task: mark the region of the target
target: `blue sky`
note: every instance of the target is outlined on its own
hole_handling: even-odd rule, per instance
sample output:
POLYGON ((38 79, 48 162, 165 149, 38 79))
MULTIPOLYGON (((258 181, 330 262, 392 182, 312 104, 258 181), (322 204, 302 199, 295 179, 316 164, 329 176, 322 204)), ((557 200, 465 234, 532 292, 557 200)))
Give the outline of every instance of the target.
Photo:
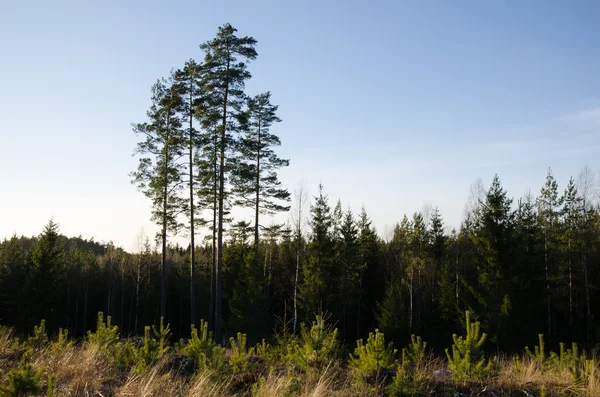
POLYGON ((357 212, 363 204, 382 235, 404 216, 420 210, 426 204, 439 207, 448 225, 459 225, 471 183, 481 177, 487 186, 496 172, 511 196, 520 197, 529 189, 537 193, 550 166, 562 187, 585 166, 600 170, 600 2, 590 1, 456 1, 324 2, 240 1, 218 2, 178 1, 56 1, 2 2, 0 9, 0 110, 0 236, 37 234, 52 215, 65 234, 106 239, 131 250, 140 228, 153 237, 149 203, 129 182, 128 173, 137 166, 132 154, 136 140, 129 123, 144 121, 152 83, 190 58, 202 59, 199 44, 214 37, 217 27, 228 21, 242 34, 258 39, 258 58, 248 66, 254 77, 246 86, 250 95, 270 90, 283 122, 271 130, 282 138, 281 156, 291 158, 291 166, 280 174, 290 191, 303 179, 313 195, 320 181, 333 204, 339 198, 357 212))

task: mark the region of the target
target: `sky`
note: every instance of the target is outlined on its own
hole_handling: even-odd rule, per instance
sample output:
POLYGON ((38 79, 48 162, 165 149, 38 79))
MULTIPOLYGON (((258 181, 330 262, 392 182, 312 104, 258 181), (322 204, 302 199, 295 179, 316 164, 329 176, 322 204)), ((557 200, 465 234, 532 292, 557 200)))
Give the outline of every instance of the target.
MULTIPOLYGON (((279 174, 284 185, 292 192, 302 180, 313 197, 321 182, 332 206, 340 198, 343 206, 357 212, 364 206, 380 234, 384 237, 403 216, 430 206, 439 208, 448 228, 460 225, 471 184, 480 177, 487 187, 496 173, 515 200, 530 191, 537 194, 550 166, 561 188, 586 165, 596 172, 600 171, 600 1, 346 1, 239 1, 217 2, 183 1, 0 1, 0 239, 14 235, 37 235, 52 216, 63 234, 113 242, 127 250, 135 250, 139 233, 153 237, 157 229, 150 221, 150 203, 130 182, 129 172, 136 168, 136 158, 132 156, 137 140, 130 123, 143 121, 150 103, 150 85, 191 58, 203 59, 199 45, 215 36, 218 26, 231 22, 240 35, 256 38, 258 58, 248 66, 253 76, 246 86, 249 95, 270 91, 283 121, 270 130, 282 139, 278 154, 292 163, 279 174)), ((286 214, 272 221, 286 220, 286 214)))

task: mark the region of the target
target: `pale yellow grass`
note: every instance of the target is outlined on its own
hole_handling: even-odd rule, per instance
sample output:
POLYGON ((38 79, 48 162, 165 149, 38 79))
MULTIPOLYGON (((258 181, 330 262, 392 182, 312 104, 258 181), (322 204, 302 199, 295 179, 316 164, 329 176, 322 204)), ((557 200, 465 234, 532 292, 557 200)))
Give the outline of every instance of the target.
POLYGON ((129 375, 124 384, 116 389, 114 393, 116 396, 131 397, 135 397, 184 396, 184 391, 186 386, 182 379, 175 376, 171 373, 165 370, 166 359, 162 359, 157 365, 146 370, 142 373, 138 375, 129 375))
POLYGON ((109 395, 111 390, 119 381, 119 373, 107 360, 102 352, 95 346, 88 347, 76 347, 58 351, 53 351, 46 349, 35 352, 32 358, 34 366, 38 368, 44 366, 48 373, 56 374, 61 395, 70 396, 92 396, 109 395))

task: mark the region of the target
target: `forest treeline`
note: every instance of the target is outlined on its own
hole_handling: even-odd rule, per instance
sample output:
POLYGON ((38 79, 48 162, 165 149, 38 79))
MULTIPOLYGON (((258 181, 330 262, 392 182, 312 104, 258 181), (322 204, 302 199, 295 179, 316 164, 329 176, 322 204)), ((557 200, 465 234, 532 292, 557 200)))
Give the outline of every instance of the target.
MULTIPOLYGON (((285 322, 292 332, 296 298, 298 323, 313 321, 315 312, 327 312, 340 331, 340 340, 350 345, 377 327, 399 346, 408 343, 411 334, 421 335, 435 349, 446 347, 451 334, 463 328, 465 309, 478 319, 489 336, 487 348, 514 351, 535 343, 540 332, 551 347, 562 341, 575 341, 592 348, 599 337, 598 307, 600 227, 599 209, 586 194, 591 186, 578 186, 573 179, 561 190, 550 171, 537 197, 527 196, 513 202, 496 176, 487 190, 476 193, 461 227, 448 233, 441 213, 435 208, 426 219, 420 211, 400 221, 387 241, 377 234, 365 210, 356 215, 338 203, 332 206, 322 187, 307 207, 307 232, 296 233, 293 223, 262 230, 256 261, 252 226, 246 222, 230 223, 223 249, 223 330, 226 337, 243 331, 253 341, 270 335, 285 322)), ((26 333, 44 317, 49 330, 67 326, 72 335, 81 335, 94 327, 98 310, 110 316, 124 334, 140 334, 145 324, 157 324, 160 316, 160 278, 161 252, 146 238, 139 253, 129 253, 108 244, 61 236, 56 223, 50 221, 38 238, 13 237, 0 243, 0 321, 26 333)), ((166 258, 167 320, 176 337, 189 335, 190 248, 168 246, 166 258)), ((194 280, 198 318, 208 318, 213 249, 210 242, 195 247, 198 272, 194 280)))
POLYGON ((331 203, 322 185, 312 200, 301 189, 292 196, 279 180, 278 171, 290 163, 275 153, 281 141, 270 129, 280 122, 269 91, 250 96, 244 85, 252 77, 247 65, 257 57, 255 38, 237 35, 235 28, 225 23, 214 38, 200 45, 204 59, 191 59, 154 84, 146 120, 132 125, 140 140, 135 150, 139 163, 131 175, 133 183, 150 199, 153 220, 161 229, 155 240, 140 241, 139 252, 129 253, 112 245, 61 236, 58 225, 51 220, 37 238, 14 237, 0 243, 0 321, 26 333, 43 318, 50 330, 67 326, 72 335, 82 335, 93 326, 96 312, 103 311, 126 334, 139 334, 146 324, 170 323, 175 336, 187 336, 191 326, 206 318, 217 342, 243 331, 253 342, 273 333, 275 327, 297 331, 301 323, 314 319, 315 313, 326 313, 339 329, 341 340, 350 345, 377 327, 401 346, 414 334, 421 335, 436 350, 447 346, 448 336, 462 328, 465 310, 490 334, 490 346, 507 352, 534 343, 542 332, 551 346, 561 341, 576 341, 589 347, 598 339, 600 327, 598 312, 600 215, 592 193, 594 184, 591 171, 586 168, 577 180, 560 189, 550 170, 538 195, 512 200, 496 176, 489 188, 475 188, 461 227, 449 230, 439 210, 405 216, 385 240, 377 233, 365 209, 355 214, 339 201, 331 203), (253 213, 252 222, 233 218, 236 208, 245 208, 253 213), (289 212, 290 222, 274 225, 269 215, 289 212), (182 247, 172 243, 174 235, 190 240, 182 247), (201 233, 209 238, 199 241, 194 238, 201 233))

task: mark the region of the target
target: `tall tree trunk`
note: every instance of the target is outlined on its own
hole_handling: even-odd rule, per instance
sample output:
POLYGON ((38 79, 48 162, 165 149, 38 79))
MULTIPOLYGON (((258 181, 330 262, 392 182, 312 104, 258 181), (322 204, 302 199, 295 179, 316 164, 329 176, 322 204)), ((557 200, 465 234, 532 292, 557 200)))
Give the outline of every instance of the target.
POLYGON ((81 334, 85 335, 87 328, 87 321, 88 303, 88 299, 89 281, 86 280, 85 284, 84 301, 84 306, 83 327, 83 333, 81 334))
POLYGON ((160 282, 161 286, 160 311, 160 318, 166 321, 166 264, 167 242, 167 230, 168 214, 167 210, 168 202, 168 183, 169 145, 169 140, 170 136, 169 132, 170 124, 170 118, 167 114, 167 121, 166 125, 167 135, 167 139, 165 143, 165 160, 164 179, 163 204, 162 235, 161 233, 162 241, 161 272, 161 278, 160 282))
POLYGON ((227 105, 229 90, 229 76, 230 60, 228 57, 226 71, 226 79, 223 106, 222 123, 220 147, 219 179, 218 212, 217 251, 216 286, 215 324, 215 329, 214 333, 216 342, 220 344, 222 341, 221 319, 222 313, 222 274, 223 254, 222 250, 223 246, 223 228, 224 206, 224 187, 225 177, 224 175, 225 161, 227 111, 227 105))
POLYGON ((111 316, 110 308, 111 306, 111 298, 112 284, 112 280, 110 280, 109 283, 109 287, 107 297, 107 304, 106 317, 111 316))
POLYGON ((79 285, 77 285, 76 299, 75 306, 75 314, 74 327, 72 331, 72 335, 75 337, 77 336, 78 324, 79 301, 79 285))
POLYGON ((194 213, 194 189, 193 158, 194 139, 193 132, 193 115, 192 111, 193 101, 193 73, 190 77, 190 84, 189 109, 190 113, 189 122, 189 173, 190 215, 190 288, 190 323, 191 325, 195 324, 195 236, 194 213))
POLYGON ((459 315, 460 317, 459 304, 459 264, 460 260, 459 259, 460 253, 458 249, 457 250, 456 260, 455 267, 455 307, 456 317, 455 321, 456 325, 456 333, 460 333, 460 320, 459 315))
POLYGON ((217 258, 216 257, 216 244, 217 222, 217 217, 218 209, 217 205, 218 191, 218 183, 217 176, 218 166, 217 162, 218 156, 218 147, 216 134, 213 134, 214 162, 213 160, 213 206, 212 239, 212 258, 211 269, 210 284, 209 291, 210 289, 209 304, 209 322, 208 326, 210 330, 214 332, 214 319, 215 299, 216 267, 217 258))
POLYGON ((136 289, 135 298, 136 302, 135 307, 135 313, 134 330, 134 334, 137 334, 138 327, 139 309, 139 291, 141 276, 141 258, 138 258, 137 272, 136 283, 136 289))
POLYGON ((297 238, 298 240, 297 248, 296 263, 294 285, 294 301, 293 303, 294 309, 293 332, 295 332, 297 327, 298 314, 297 307, 297 300, 299 275, 300 263, 301 241, 301 234, 299 229, 297 238))
POLYGON ((585 231, 583 237, 582 258, 582 262, 584 274, 584 285, 586 304, 586 340, 589 342, 591 338, 591 314, 590 299, 587 262, 588 258, 587 251, 588 223, 586 202, 584 198, 583 204, 584 222, 585 231))
POLYGON ((258 261, 259 245, 259 210, 260 188, 260 161, 261 129, 261 120, 259 116, 258 123, 257 146, 256 176, 255 195, 255 217, 254 236, 254 240, 255 260, 258 261))
POLYGON ((548 249, 547 224, 544 230, 544 258, 545 268, 546 290, 546 303, 547 307, 548 329, 548 336, 550 341, 552 341, 552 322, 551 315, 550 292, 550 283, 549 272, 548 253, 548 249))
POLYGON ((120 315, 121 327, 124 328, 125 321, 124 320, 124 273, 124 269, 121 273, 121 300, 120 315))
POLYGON ((132 321, 132 316, 135 298, 135 295, 132 294, 131 296, 129 309, 128 316, 128 335, 131 335, 132 321))
POLYGON ((413 271, 411 268, 411 272, 409 278, 409 333, 412 333, 413 319, 413 271))
POLYGON ((569 237, 568 244, 568 257, 569 279, 569 328, 572 333, 573 319, 573 275, 572 270, 571 247, 571 240, 569 237))
POLYGON ((362 291, 363 271, 361 271, 361 273, 359 283, 359 293, 357 309, 357 323, 356 327, 357 337, 358 338, 360 334, 360 319, 361 311, 362 291))

